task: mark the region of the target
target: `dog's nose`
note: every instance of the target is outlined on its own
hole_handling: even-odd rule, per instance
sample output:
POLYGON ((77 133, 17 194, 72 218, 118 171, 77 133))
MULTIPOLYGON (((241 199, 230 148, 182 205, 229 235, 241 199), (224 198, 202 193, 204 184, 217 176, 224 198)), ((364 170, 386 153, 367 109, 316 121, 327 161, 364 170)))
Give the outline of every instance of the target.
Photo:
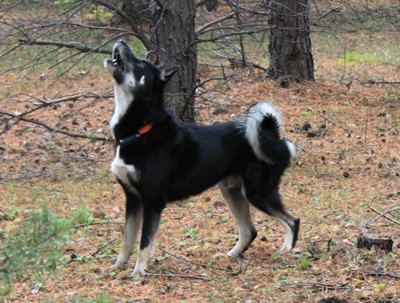
POLYGON ((123 45, 126 46, 127 45, 125 41, 122 39, 121 39, 117 41, 118 43, 123 45))

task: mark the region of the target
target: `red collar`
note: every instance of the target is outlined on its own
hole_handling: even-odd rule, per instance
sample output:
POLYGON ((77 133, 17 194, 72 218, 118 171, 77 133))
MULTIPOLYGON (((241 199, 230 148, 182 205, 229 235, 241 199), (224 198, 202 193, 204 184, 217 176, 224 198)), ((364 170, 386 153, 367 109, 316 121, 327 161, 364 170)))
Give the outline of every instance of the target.
POLYGON ((121 145, 127 145, 138 142, 138 141, 143 138, 141 137, 150 131, 152 129, 153 125, 152 123, 147 123, 149 124, 146 124, 141 128, 133 135, 125 138, 120 139, 116 139, 114 142, 114 146, 117 147, 121 145))
POLYGON ((148 123, 138 130, 138 133, 141 135, 143 135, 150 131, 152 129, 153 125, 152 123, 148 123))

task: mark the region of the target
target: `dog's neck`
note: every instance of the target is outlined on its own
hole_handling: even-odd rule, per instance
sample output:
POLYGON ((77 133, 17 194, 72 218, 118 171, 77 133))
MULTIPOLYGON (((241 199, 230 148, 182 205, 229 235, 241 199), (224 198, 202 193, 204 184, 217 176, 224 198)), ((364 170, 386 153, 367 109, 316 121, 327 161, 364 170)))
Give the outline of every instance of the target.
POLYGON ((155 128, 170 123, 174 121, 170 113, 168 113, 163 104, 163 100, 161 99, 156 102, 148 100, 143 100, 132 94, 129 95, 115 89, 115 106, 113 115, 110 122, 110 126, 115 140, 118 142, 123 139, 139 134, 143 135, 151 131, 155 128))

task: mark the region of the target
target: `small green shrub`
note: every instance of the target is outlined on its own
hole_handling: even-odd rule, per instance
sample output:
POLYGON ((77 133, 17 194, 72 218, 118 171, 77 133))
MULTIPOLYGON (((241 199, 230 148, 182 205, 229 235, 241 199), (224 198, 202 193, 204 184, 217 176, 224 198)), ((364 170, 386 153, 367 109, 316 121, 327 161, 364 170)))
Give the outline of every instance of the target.
POLYGON ((57 267, 64 258, 64 256, 61 251, 65 243, 68 239, 71 228, 77 224, 84 223, 90 215, 88 209, 83 207, 77 210, 66 218, 60 218, 50 212, 46 204, 38 211, 33 211, 21 227, 16 230, 9 232, 2 232, 0 242, 0 295, 6 295, 12 292, 12 284, 22 278, 29 277, 32 282, 37 281, 41 281, 46 274, 55 274, 57 267))

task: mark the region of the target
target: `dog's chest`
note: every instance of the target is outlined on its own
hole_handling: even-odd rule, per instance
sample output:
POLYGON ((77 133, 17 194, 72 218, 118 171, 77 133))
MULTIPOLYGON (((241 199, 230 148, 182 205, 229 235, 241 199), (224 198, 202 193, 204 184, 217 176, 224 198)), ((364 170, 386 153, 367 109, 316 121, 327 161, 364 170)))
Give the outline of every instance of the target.
POLYGON ((136 169, 134 165, 126 164, 124 160, 120 155, 120 146, 117 146, 115 157, 111 164, 111 172, 115 175, 116 175, 118 179, 130 188, 133 187, 132 181, 133 182, 138 182, 140 176, 140 172, 136 169))
POLYGON ((115 106, 114 111, 114 112, 111 118, 110 125, 111 130, 114 130, 115 127, 121 119, 126 113, 129 107, 132 103, 134 98, 133 97, 133 96, 129 91, 127 92, 123 89, 118 86, 117 85, 114 89, 115 106))

